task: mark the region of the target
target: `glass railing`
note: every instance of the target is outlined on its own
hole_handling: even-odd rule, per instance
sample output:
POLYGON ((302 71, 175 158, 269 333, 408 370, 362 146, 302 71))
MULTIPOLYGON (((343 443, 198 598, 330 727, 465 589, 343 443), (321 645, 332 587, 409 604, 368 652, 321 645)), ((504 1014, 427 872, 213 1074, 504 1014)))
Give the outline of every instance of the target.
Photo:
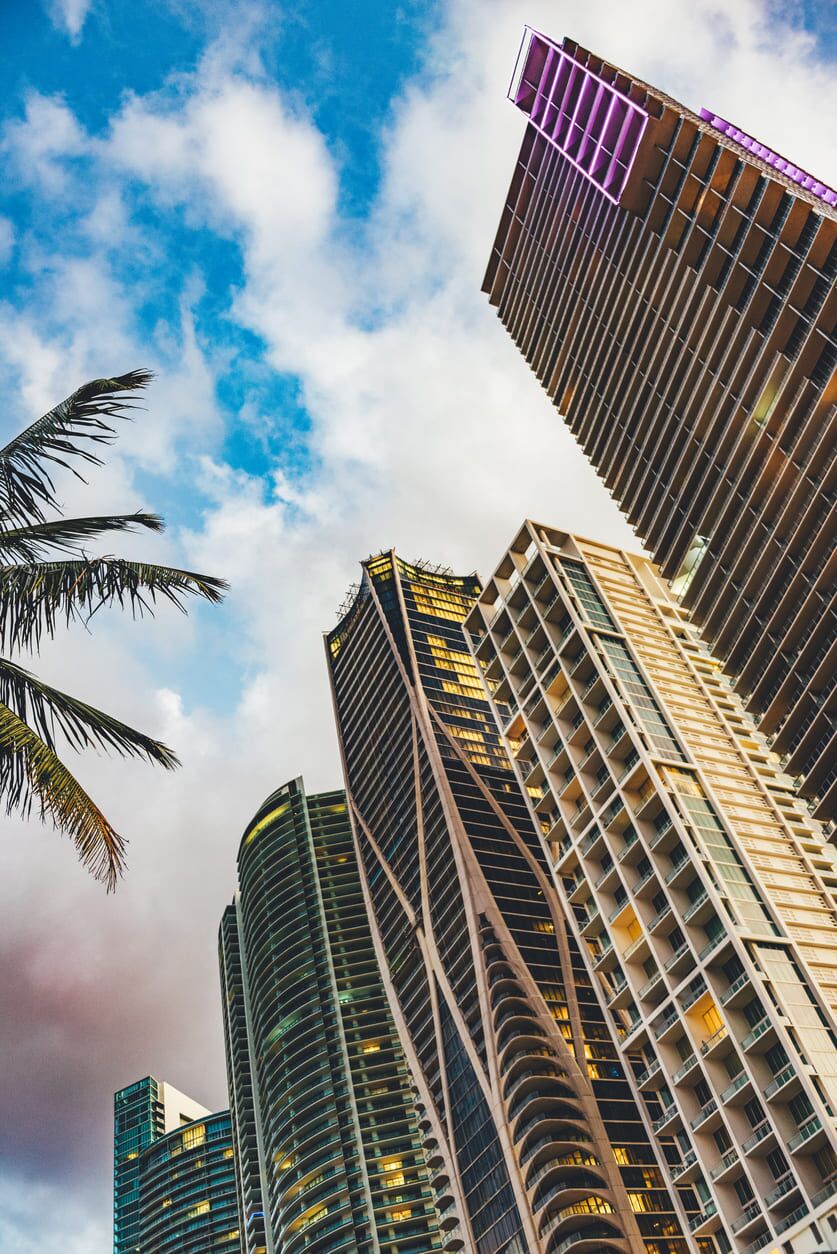
POLYGON ((788 1141, 788 1148, 793 1152, 802 1146, 816 1134, 823 1127, 818 1116, 814 1115, 806 1119, 801 1126, 797 1134, 788 1141))

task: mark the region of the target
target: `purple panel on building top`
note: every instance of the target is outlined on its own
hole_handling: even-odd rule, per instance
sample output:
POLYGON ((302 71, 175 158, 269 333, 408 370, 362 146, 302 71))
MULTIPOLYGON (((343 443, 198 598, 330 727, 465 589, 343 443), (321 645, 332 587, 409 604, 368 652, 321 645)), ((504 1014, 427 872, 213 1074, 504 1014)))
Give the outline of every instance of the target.
POLYGON ((710 110, 702 107, 700 114, 702 119, 752 153, 816 196, 832 206, 837 205, 837 192, 833 189, 736 127, 710 110))
POLYGON ((526 113, 537 130, 610 200, 619 203, 648 120, 646 112, 610 83, 574 59, 569 53, 541 34, 526 27, 509 95, 516 106, 526 113))

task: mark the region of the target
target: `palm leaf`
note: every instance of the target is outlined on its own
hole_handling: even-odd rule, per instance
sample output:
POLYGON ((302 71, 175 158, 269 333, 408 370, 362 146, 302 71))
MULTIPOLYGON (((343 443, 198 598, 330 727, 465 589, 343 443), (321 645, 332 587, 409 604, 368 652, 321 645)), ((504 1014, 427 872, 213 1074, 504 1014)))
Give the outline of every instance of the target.
POLYGON ((5 801, 7 814, 20 811, 27 817, 36 806, 43 821, 50 817, 57 828, 70 837, 84 866, 111 890, 115 888, 118 876, 124 868, 124 841, 50 746, 43 740, 10 708, 0 703, 0 795, 5 801))
POLYGON ((97 537, 107 532, 129 532, 139 528, 161 533, 166 525, 158 515, 142 511, 131 514, 98 516, 72 519, 58 518, 43 522, 19 527, 0 529, 0 559, 7 560, 11 558, 26 562, 38 560, 51 551, 79 552, 83 542, 97 537))
POLYGON ((52 687, 13 662, 0 657, 0 701, 13 710, 50 748, 55 749, 55 732, 59 729, 76 752, 95 746, 124 756, 141 756, 170 770, 180 764, 174 753, 163 744, 140 732, 110 715, 70 695, 52 687))
POLYGON ((185 599, 193 594, 216 604, 221 600, 228 584, 223 580, 189 571, 112 557, 74 559, 33 564, 27 563, 0 567, 0 648, 37 648, 43 632, 52 637, 59 622, 87 621, 101 606, 116 603, 122 608, 129 607, 135 617, 152 612, 158 600, 167 601, 185 612, 185 599))
POLYGON ((109 420, 129 417, 128 411, 137 408, 122 394, 144 388, 153 376, 146 370, 136 370, 122 376, 90 381, 32 424, 0 450, 0 514, 17 523, 45 521, 44 507, 58 507, 49 465, 60 466, 83 478, 73 464, 74 459, 96 465, 102 464, 94 446, 108 444, 115 438, 115 429, 109 420))

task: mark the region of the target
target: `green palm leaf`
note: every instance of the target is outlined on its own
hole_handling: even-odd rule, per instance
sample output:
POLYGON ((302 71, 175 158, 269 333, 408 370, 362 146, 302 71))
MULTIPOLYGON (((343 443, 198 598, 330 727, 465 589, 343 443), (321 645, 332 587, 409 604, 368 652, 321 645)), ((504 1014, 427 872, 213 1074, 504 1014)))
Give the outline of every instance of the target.
POLYGON ((64 561, 14 564, 0 567, 0 647, 37 648, 43 632, 51 636, 59 622, 87 621, 101 606, 115 603, 138 616, 151 611, 158 600, 168 601, 185 613, 185 599, 192 594, 214 603, 220 602, 227 586, 225 581, 189 571, 112 557, 92 559, 69 559, 64 561))
POLYGON ((140 528, 162 533, 166 525, 158 515, 142 511, 131 514, 98 516, 72 519, 58 518, 25 526, 0 529, 0 560, 36 561, 52 551, 79 552, 84 541, 90 540, 109 532, 127 533, 140 528))
POLYGON ((176 755, 162 743, 149 737, 108 714, 80 700, 49 685, 13 662, 0 658, 0 701, 13 710, 50 748, 55 749, 55 733, 58 729, 76 751, 96 747, 116 752, 122 756, 142 756, 170 770, 179 764, 176 755))
POLYGON ((84 866, 112 891, 124 866, 124 841, 50 746, 43 740, 8 706, 0 704, 0 795, 4 800, 9 814, 17 810, 28 816, 36 806, 42 820, 51 818, 57 828, 70 837, 84 866))
POLYGON ((97 465, 102 463, 94 448, 112 442, 116 431, 109 420, 128 417, 130 410, 137 408, 122 394, 144 388, 152 378, 151 371, 137 370, 121 376, 88 382, 0 449, 0 515, 16 523, 45 521, 44 508, 58 506, 48 464, 63 467, 83 479, 73 463, 78 460, 97 465))

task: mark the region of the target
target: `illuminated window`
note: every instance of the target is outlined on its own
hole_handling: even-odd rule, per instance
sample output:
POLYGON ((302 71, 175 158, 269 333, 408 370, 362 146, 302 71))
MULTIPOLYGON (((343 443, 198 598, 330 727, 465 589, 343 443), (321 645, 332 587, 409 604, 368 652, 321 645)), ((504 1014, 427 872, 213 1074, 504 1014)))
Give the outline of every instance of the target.
POLYGON ((196 1146, 204 1144, 206 1140, 206 1130, 204 1124, 198 1124, 190 1127, 185 1130, 182 1136, 182 1145, 184 1150, 195 1148, 196 1146))
POLYGON ((230 1146, 224 1150, 223 1158, 228 1159, 233 1157, 233 1150, 230 1146))
POLYGON ((405 1181, 404 1173, 400 1171, 384 1177, 384 1184, 388 1187, 392 1187, 404 1185, 405 1181))
POLYGON ((721 1017, 716 1006, 713 1004, 703 1014, 703 1020, 709 1032, 713 1033, 719 1030, 723 1025, 721 1017))
POLYGON ((390 1212, 391 1218, 394 1222, 402 1221, 410 1218, 412 1214, 411 1208, 403 1208, 398 1210, 394 1210, 390 1212))
POLYGON ((161 1205, 164 1208, 169 1208, 172 1204, 172 1198, 163 1198, 161 1205))
POLYGON ((389 1160, 381 1163, 381 1167, 384 1172, 394 1171, 400 1169, 403 1164, 401 1159, 389 1160))
POLYGON ((372 1054, 380 1051, 380 1043, 369 1041, 361 1044, 361 1052, 364 1054, 372 1054))
POLYGON ((187 1213, 187 1218, 192 1218, 210 1212, 210 1203, 208 1199, 204 1199, 191 1208, 187 1213))

